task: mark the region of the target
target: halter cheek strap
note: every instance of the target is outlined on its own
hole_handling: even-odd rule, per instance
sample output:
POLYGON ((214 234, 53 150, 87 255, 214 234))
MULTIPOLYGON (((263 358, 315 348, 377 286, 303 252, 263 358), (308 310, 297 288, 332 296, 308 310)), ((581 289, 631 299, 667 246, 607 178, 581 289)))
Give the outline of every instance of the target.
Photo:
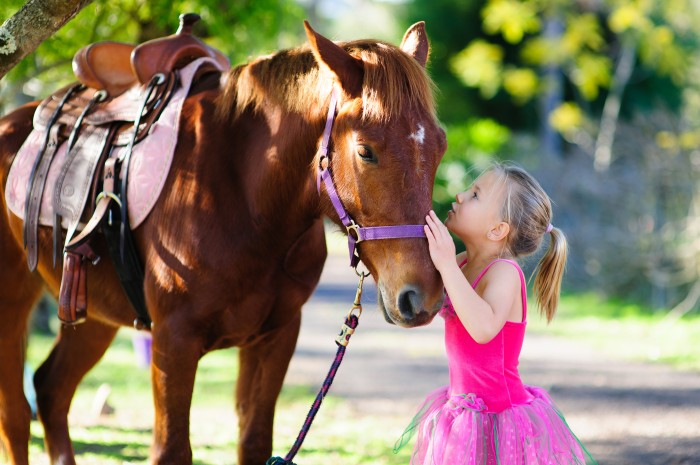
POLYGON ((347 230, 350 261, 350 266, 354 268, 359 264, 360 259, 357 249, 357 244, 365 240, 415 238, 425 237, 424 225, 401 225, 385 226, 363 227, 356 223, 344 207, 336 190, 330 169, 330 156, 328 152, 328 148, 338 100, 338 92, 335 87, 332 93, 323 136, 319 150, 319 158, 317 176, 317 189, 320 195, 320 187, 322 182, 340 220, 347 230))

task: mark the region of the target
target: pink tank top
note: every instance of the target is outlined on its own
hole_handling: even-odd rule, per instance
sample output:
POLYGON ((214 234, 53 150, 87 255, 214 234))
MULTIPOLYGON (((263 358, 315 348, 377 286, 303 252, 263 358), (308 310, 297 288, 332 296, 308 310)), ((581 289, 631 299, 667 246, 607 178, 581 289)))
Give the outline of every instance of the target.
POLYGON ((485 344, 478 344, 467 331, 455 313, 448 296, 445 302, 445 341, 449 367, 450 381, 450 396, 465 396, 472 399, 481 399, 476 404, 479 410, 497 413, 516 405, 526 404, 532 401, 533 397, 524 387, 518 372, 519 357, 525 334, 527 310, 527 293, 524 275, 518 264, 511 260, 499 259, 490 263, 478 276, 472 285, 474 289, 484 275, 494 263, 501 261, 513 264, 517 269, 521 280, 522 322, 507 321, 502 329, 492 340, 485 344))

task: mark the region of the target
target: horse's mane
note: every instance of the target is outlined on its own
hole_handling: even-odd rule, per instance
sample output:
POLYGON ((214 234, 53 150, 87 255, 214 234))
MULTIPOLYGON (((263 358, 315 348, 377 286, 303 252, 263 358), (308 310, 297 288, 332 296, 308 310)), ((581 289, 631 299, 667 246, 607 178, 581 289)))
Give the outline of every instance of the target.
MULTIPOLYGON (((312 107, 324 112, 330 96, 330 81, 323 76, 309 46, 277 52, 272 55, 259 58, 251 63, 233 68, 228 75, 223 93, 218 103, 218 114, 223 117, 237 117, 246 109, 250 107, 255 110, 270 102, 280 105, 288 111, 307 114, 312 107)), ((381 122, 393 119, 407 109, 423 109, 435 117, 435 108, 433 95, 434 85, 423 67, 410 56, 395 46, 379 41, 362 40, 338 44, 352 55, 364 62, 363 98, 362 119, 371 122, 381 122)))

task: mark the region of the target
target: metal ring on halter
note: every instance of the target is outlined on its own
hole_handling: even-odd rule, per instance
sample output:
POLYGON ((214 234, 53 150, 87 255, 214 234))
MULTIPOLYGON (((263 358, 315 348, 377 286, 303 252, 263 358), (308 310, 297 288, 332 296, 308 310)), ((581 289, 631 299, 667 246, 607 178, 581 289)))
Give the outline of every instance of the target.
POLYGON ((354 233, 353 237, 354 237, 356 243, 361 243, 364 239, 361 237, 360 232, 360 226, 353 221, 355 220, 350 220, 351 222, 350 226, 346 226, 347 232, 349 236, 353 231, 354 233))
POLYGON ((328 169, 329 165, 329 159, 327 155, 321 155, 319 158, 318 168, 322 171, 328 169), (325 161, 325 165, 324 167, 324 163, 325 161))
POLYGON ((363 279, 371 275, 371 272, 367 271, 368 272, 363 271, 359 271, 358 272, 357 267, 353 267, 354 270, 357 275, 358 276, 363 278, 363 279))

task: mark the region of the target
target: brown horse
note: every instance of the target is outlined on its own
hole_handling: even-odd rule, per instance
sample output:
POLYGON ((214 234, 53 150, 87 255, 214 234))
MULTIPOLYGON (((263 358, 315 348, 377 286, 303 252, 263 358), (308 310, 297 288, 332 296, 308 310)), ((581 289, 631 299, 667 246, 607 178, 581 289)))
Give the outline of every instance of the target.
MULTIPOLYGON (((198 359, 211 350, 239 346, 240 371, 236 389, 236 407, 240 424, 239 465, 263 464, 271 453, 274 409, 298 335, 302 308, 318 282, 326 256, 322 216, 341 224, 323 185, 318 193, 315 178, 319 157, 317 153, 333 88, 339 91, 338 111, 331 137, 331 167, 340 200, 357 223, 366 226, 422 224, 429 209, 436 168, 446 148, 446 137, 435 116, 431 82, 425 70, 429 47, 423 22, 409 28, 400 47, 368 40, 335 44, 306 26, 310 45, 280 52, 231 69, 227 74, 194 87, 184 105, 176 154, 163 191, 147 220, 134 231, 145 272, 144 292, 153 323, 153 360, 151 372, 156 415, 151 456, 154 464, 190 464, 189 411, 198 359)), ((47 451, 53 464, 75 464, 66 416, 78 383, 103 355, 120 327, 132 325, 134 314, 102 243, 97 243, 104 259, 91 269, 88 290, 90 308, 86 323, 62 328, 52 352, 37 371, 34 380, 47 451)), ((22 241, 22 221, 4 208, 0 220, 0 433, 12 464, 27 464, 30 414, 22 389, 23 339, 31 309, 44 287, 57 296, 61 271, 51 264, 51 229, 42 227, 39 232, 40 259, 37 273, 28 272, 22 241)), ((430 322, 443 300, 442 283, 430 260, 426 241, 417 237, 361 242, 361 259, 378 284, 380 308, 388 322, 409 328, 430 322)), ((30 131, 35 104, 29 104, 0 119, 0 179, 4 187, 13 158, 30 131)))

